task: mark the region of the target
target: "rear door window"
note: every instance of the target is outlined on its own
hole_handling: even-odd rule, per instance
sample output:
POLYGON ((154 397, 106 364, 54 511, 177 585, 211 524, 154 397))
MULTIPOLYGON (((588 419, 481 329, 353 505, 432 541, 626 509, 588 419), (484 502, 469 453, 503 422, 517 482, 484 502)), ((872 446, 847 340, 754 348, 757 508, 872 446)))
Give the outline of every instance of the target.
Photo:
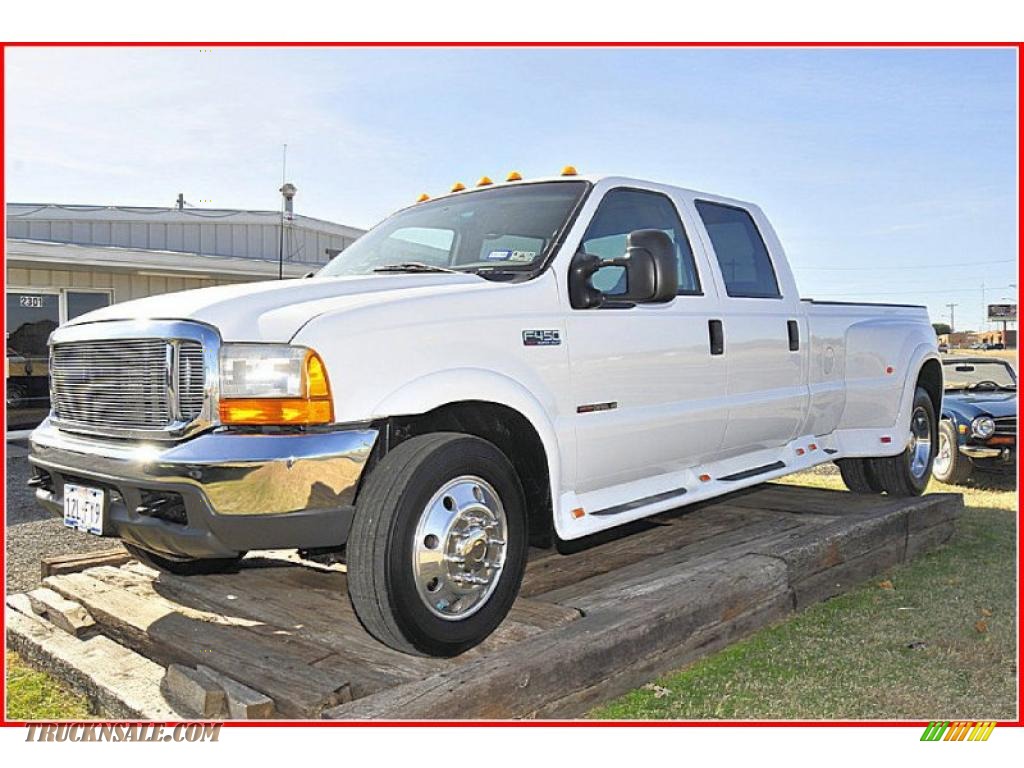
POLYGON ((777 279, 770 256, 758 229, 749 212, 741 208, 698 200, 695 205, 709 236, 726 288, 728 296, 748 298, 781 298, 777 279))

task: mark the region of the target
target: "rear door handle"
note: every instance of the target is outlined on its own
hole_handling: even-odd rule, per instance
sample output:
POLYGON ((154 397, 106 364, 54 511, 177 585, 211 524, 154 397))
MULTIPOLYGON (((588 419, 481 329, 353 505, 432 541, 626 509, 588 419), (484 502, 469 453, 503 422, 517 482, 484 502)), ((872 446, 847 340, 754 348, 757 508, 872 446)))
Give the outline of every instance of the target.
POLYGON ((799 323, 795 320, 789 320, 787 323, 788 330, 789 350, 792 351, 798 351, 800 346, 799 331, 799 323))
POLYGON ((708 323, 710 347, 710 351, 711 355, 722 355, 724 352, 724 331, 722 321, 717 319, 710 319, 708 323))

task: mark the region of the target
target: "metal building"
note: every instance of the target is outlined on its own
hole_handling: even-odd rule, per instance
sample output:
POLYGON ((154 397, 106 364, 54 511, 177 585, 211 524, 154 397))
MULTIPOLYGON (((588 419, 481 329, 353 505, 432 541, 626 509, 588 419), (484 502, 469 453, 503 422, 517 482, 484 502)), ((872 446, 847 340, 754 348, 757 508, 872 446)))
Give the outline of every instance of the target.
POLYGON ((282 212, 174 207, 123 207, 13 203, 7 205, 6 274, 6 378, 9 427, 37 422, 48 408, 46 339, 54 328, 72 318, 107 304, 192 288, 278 278, 280 255, 284 277, 299 277, 320 267, 364 232, 360 229, 300 215, 282 216, 282 212))

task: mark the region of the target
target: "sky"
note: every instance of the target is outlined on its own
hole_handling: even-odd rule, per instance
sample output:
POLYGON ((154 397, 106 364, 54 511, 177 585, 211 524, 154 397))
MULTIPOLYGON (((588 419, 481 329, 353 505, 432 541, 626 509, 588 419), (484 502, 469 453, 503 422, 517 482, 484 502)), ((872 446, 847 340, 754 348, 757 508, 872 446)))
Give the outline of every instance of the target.
POLYGON ((472 185, 482 174, 501 179, 514 168, 526 178, 551 175, 569 163, 584 173, 611 173, 639 177, 757 202, 772 220, 794 269, 803 296, 819 298, 928 304, 933 322, 949 322, 948 303, 955 303, 957 329, 984 328, 984 302, 1017 301, 1016 56, 1013 50, 552 49, 178 49, 8 49, 6 53, 6 196, 11 202, 171 206, 180 191, 196 207, 278 209, 283 145, 287 143, 287 178, 298 187, 295 212, 366 228, 423 193, 443 193, 456 179, 472 185))

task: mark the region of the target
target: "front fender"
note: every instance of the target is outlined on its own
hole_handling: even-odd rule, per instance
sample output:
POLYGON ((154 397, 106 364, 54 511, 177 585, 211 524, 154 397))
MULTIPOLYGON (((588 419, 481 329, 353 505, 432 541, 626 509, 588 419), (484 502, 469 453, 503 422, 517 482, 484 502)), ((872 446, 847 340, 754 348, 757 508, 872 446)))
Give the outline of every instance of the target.
MULTIPOLYGON (((459 368, 431 373, 407 383, 383 397, 373 408, 373 419, 402 415, 422 414, 443 406, 465 401, 485 401, 513 409, 527 419, 537 433, 545 450, 551 487, 552 504, 557 505, 560 494, 563 467, 571 467, 571 458, 575 453, 575 443, 571 425, 567 424, 560 431, 537 396, 509 376, 490 370, 474 368, 459 368)), ((558 514, 555 508, 555 520, 557 526, 558 514)))

